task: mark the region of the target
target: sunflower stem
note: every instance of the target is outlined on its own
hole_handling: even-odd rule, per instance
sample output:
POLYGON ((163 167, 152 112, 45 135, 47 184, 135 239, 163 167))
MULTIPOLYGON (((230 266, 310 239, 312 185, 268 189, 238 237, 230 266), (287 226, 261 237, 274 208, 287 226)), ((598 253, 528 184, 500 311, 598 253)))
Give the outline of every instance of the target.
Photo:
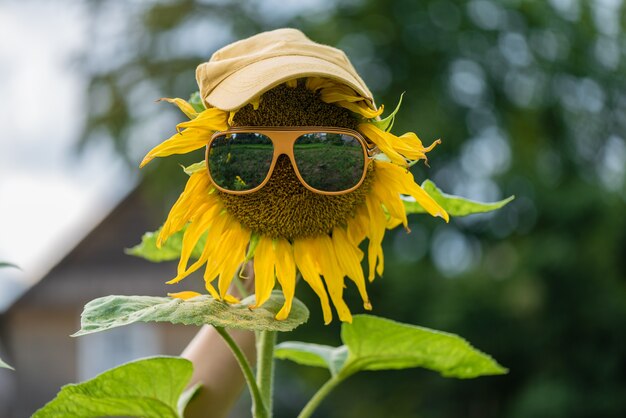
POLYGON ((271 418, 273 413, 272 404, 273 391, 274 369, 273 367, 274 363, 274 350, 276 342, 276 331, 262 331, 257 334, 257 372, 256 381, 260 391, 262 401, 267 408, 269 418, 271 418))
POLYGON ((341 376, 343 375, 335 375, 324 384, 315 394, 309 401, 305 406, 300 413, 297 418, 307 418, 311 417, 314 412, 325 397, 338 385, 350 375, 341 376))
POLYGON ((250 295, 239 277, 235 277, 233 281, 236 288, 240 295, 242 299, 250 295))
POLYGON ((259 388, 256 383, 254 374, 249 362, 240 347, 223 327, 217 327, 216 325, 215 329, 222 337, 233 353, 243 373, 252 397, 252 412, 254 418, 269 418, 268 410, 263 401, 259 388))

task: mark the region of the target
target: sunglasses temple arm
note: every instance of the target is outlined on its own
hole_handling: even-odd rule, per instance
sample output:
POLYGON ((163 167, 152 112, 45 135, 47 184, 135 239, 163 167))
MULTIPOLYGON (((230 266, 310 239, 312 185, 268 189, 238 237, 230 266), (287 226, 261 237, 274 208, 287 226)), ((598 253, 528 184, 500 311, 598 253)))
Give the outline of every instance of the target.
POLYGON ((374 145, 372 146, 366 146, 366 149, 368 157, 373 158, 378 154, 380 153, 378 146, 374 145))

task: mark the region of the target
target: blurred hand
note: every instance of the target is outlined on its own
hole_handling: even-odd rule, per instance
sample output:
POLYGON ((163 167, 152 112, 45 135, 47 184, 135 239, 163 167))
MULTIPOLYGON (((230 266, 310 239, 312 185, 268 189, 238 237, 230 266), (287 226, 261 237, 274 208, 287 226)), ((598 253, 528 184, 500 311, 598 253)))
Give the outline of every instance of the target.
MULTIPOLYGON (((222 338, 212 326, 204 325, 183 352, 181 356, 192 361, 194 368, 193 374, 189 387, 199 383, 203 385, 196 397, 190 402, 185 411, 185 418, 226 418, 234 403, 238 399, 245 384, 245 379, 234 356, 222 338)), ((229 333, 241 348, 251 364, 255 363, 256 352, 254 331, 230 330, 229 333)), ((254 278, 252 265, 250 262, 245 268, 248 278, 242 282, 247 291, 252 291, 254 287, 254 278)), ((239 298, 243 297, 232 284, 229 293, 239 298)))

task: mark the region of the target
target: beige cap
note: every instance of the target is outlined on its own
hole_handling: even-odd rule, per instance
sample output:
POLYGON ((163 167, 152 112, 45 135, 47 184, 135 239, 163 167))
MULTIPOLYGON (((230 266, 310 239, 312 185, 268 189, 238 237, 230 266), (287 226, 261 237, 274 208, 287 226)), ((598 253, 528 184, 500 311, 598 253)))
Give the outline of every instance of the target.
POLYGON ((224 110, 237 110, 262 93, 290 79, 312 76, 325 77, 336 80, 351 87, 373 107, 373 96, 342 50, 313 42, 297 29, 285 28, 272 31, 264 32, 228 45, 214 53, 209 61, 198 66, 196 70, 196 77, 200 90, 200 94, 206 105, 224 110))

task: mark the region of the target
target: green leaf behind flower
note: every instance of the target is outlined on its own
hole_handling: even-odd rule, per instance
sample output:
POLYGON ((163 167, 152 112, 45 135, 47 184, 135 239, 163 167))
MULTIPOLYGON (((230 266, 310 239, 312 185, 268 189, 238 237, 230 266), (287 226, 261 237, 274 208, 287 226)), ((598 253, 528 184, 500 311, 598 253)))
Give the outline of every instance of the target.
MULTIPOLYGON (((161 230, 161 228, 153 232, 145 232, 140 243, 131 248, 125 250, 126 254, 143 258, 153 262, 159 262, 175 260, 179 258, 182 250, 182 243, 183 237, 186 227, 170 236, 160 248, 156 245, 158 236, 161 230)), ((196 172, 205 169, 206 165, 206 161, 201 161, 186 167, 182 167, 185 173, 190 176, 196 172)), ((191 254, 191 258, 196 259, 200 257, 206 241, 206 234, 202 235, 191 254)))
MULTIPOLYGON (((156 244, 161 229, 153 232, 147 232, 142 237, 141 243, 131 248, 125 250, 126 254, 143 258, 153 262, 159 262, 177 260, 180 256, 182 248, 183 237, 186 227, 172 235, 163 244, 159 249, 156 244)), ((206 234, 203 234, 192 252, 191 257, 195 259, 200 257, 206 241, 206 234)))
MULTIPOLYGON (((489 203, 483 203, 456 196, 443 193, 432 181, 427 180, 422 183, 422 188, 441 206, 452 216, 466 216, 472 214, 490 212, 501 208, 513 200, 514 196, 495 202, 489 203)), ((427 213, 424 208, 412 198, 403 198, 404 206, 407 214, 427 213)))
POLYGON ((190 176, 196 172, 206 169, 206 161, 202 161, 198 162, 186 167, 182 166, 185 173, 190 176))
POLYGON ((359 371, 372 370, 399 369, 420 367, 438 372, 445 377, 451 377, 464 379, 487 375, 505 374, 508 370, 501 366, 490 356, 474 348, 464 339, 456 335, 421 327, 399 323, 394 321, 369 315, 355 315, 352 324, 342 323, 341 337, 345 345, 338 347, 322 346, 297 342, 287 342, 277 345, 276 358, 288 359, 300 364, 328 368, 333 376, 339 375, 342 379, 359 371), (348 357, 342 357, 345 351, 348 357))
POLYGON ((276 331, 290 331, 308 320, 309 312, 305 305, 297 299, 294 299, 289 317, 284 320, 276 320, 275 316, 284 304, 284 298, 281 292, 275 290, 268 301, 258 308, 250 309, 249 306, 254 304, 254 296, 249 297, 236 304, 230 304, 214 299, 208 295, 203 295, 187 300, 164 297, 111 295, 93 300, 86 304, 81 317, 81 329, 72 336, 79 336, 99 332, 137 322, 168 322, 176 324, 195 325, 199 326, 207 324, 222 327, 261 331, 265 330, 276 331))
POLYGON ((399 101, 394 111, 389 115, 383 119, 378 121, 377 120, 373 120, 369 122, 385 132, 389 132, 392 128, 395 121, 395 117, 401 106, 402 101, 404 93, 404 91, 400 97, 399 101))
POLYGON ((5 368, 9 369, 14 370, 14 368, 6 363, 1 359, 0 360, 0 368, 5 368))
POLYGON ((205 110, 206 110, 206 108, 203 102, 199 92, 193 92, 190 97, 189 102, 196 112, 201 112, 205 110))
POLYGON ((193 369, 192 363, 186 359, 171 357, 155 357, 131 362, 107 371, 88 381, 78 384, 65 385, 55 398, 34 414, 34 418, 64 417, 83 418, 119 416, 154 418, 180 418, 188 400, 181 399, 181 394, 191 378, 193 369))
POLYGON ((5 262, 0 261, 0 268, 8 268, 8 267, 12 268, 21 269, 16 265, 11 263, 5 262))
MULTIPOLYGON (((19 269, 19 267, 18 266, 11 263, 5 262, 0 261, 0 268, 5 268, 9 267, 10 268, 14 268, 19 269)), ((15 369, 6 363, 1 359, 0 360, 0 368, 5 368, 13 370, 15 369)))

